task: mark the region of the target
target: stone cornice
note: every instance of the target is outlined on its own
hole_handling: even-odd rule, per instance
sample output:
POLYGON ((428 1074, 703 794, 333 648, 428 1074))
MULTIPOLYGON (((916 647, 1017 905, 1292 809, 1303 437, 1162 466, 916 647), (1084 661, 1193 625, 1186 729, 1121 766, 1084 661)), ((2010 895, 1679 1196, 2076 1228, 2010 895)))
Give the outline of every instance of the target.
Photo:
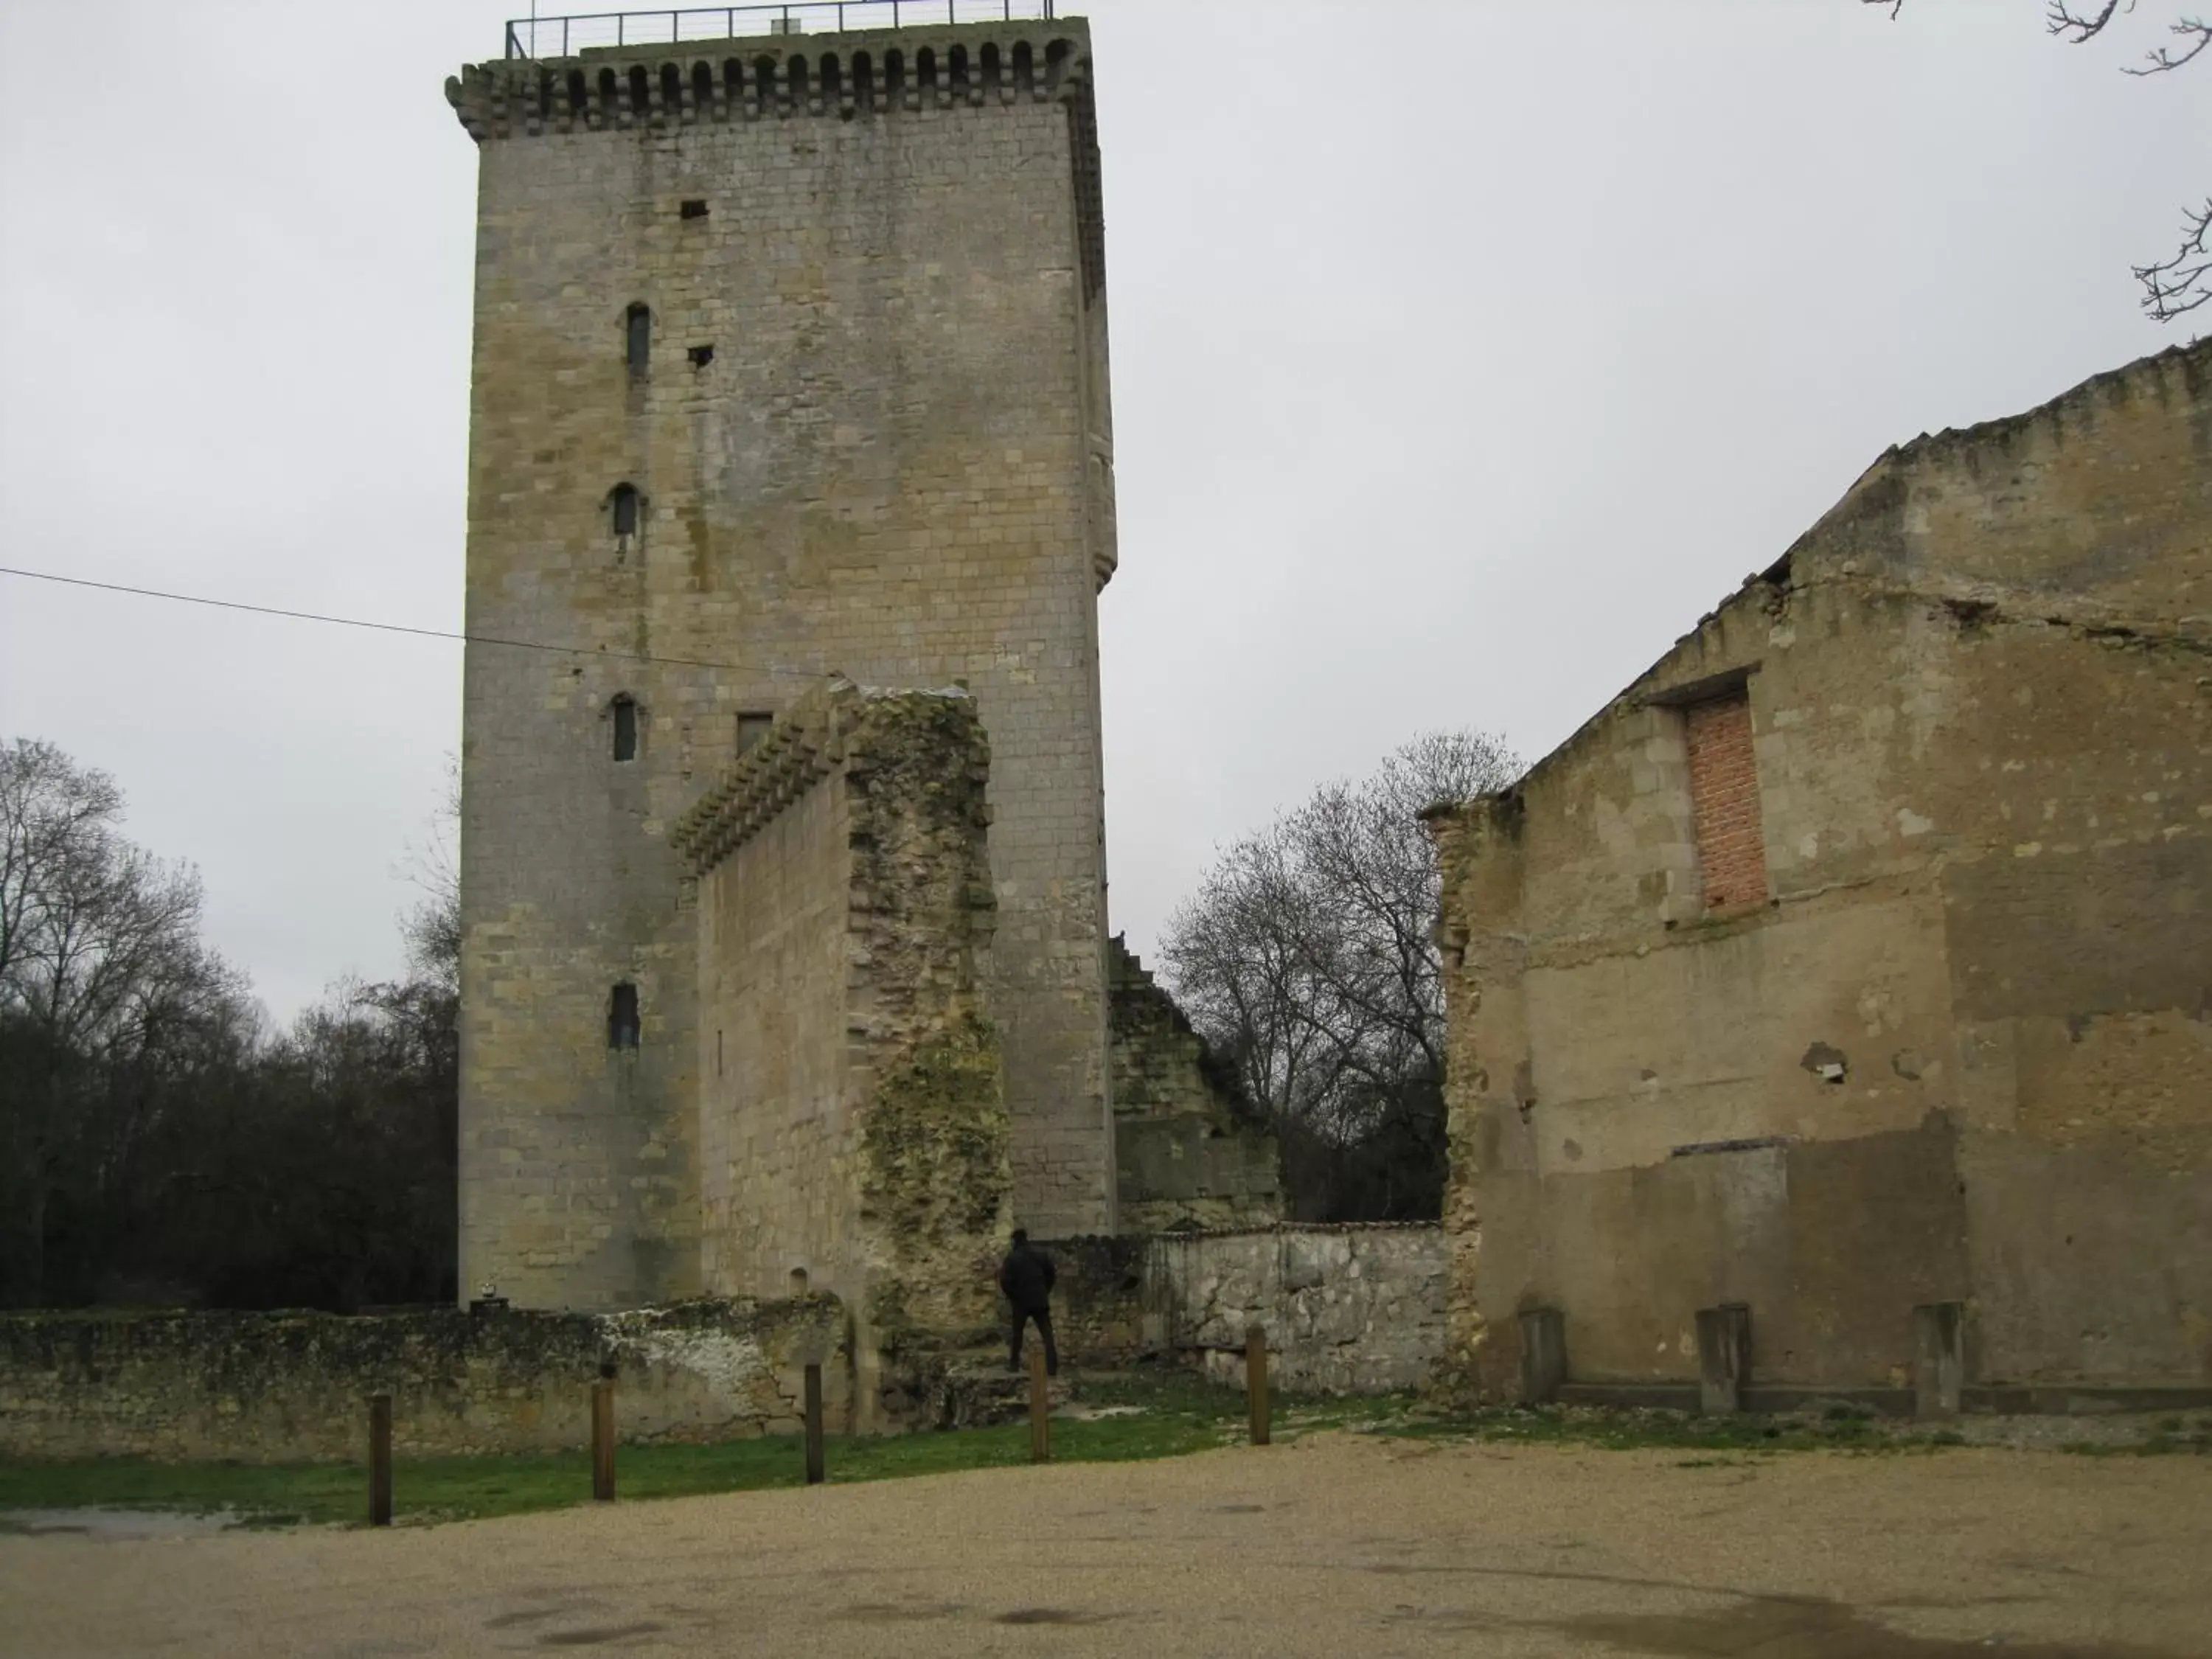
POLYGON ((845 739, 859 720, 861 691, 851 682, 835 676, 799 699, 758 743, 739 756, 715 785, 678 820, 671 837, 672 845, 701 874, 706 874, 844 760, 845 739))
POLYGON ((1063 101, 1095 152, 1088 27, 1079 18, 908 27, 814 36, 779 36, 687 41, 589 51, 566 58, 499 60, 469 66, 446 83, 446 94, 465 127, 477 141, 599 130, 672 130, 692 125, 816 117, 854 118, 999 103, 1063 101))

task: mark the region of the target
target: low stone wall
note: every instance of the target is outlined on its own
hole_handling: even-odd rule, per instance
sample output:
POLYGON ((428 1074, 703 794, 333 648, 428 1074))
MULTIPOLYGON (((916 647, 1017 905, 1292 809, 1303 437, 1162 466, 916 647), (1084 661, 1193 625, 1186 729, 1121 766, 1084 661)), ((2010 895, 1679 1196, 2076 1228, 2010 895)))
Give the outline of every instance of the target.
POLYGON ((1337 1394, 1382 1392, 1422 1386, 1443 1351, 1449 1251, 1440 1227, 1435 1224, 1285 1225, 1264 1229, 1054 1241, 1046 1246, 1060 1269, 1054 1316, 1061 1348, 1076 1364, 1108 1366, 1169 1356, 1194 1363, 1223 1380, 1241 1381, 1246 1328, 1256 1321, 1267 1329, 1274 1382, 1289 1391, 1337 1394))
MULTIPOLYGON (((1159 1356, 1167 1346, 1164 1322, 1147 1314, 1151 1303, 1146 1275, 1150 1240, 1139 1236, 1084 1237, 1051 1242, 1045 1246, 1057 1269, 1054 1310, 1056 1338, 1062 1354, 1079 1366, 1115 1367, 1159 1356)), ((1002 1297, 1001 1318, 1009 1317, 1002 1297)))
POLYGON ((392 1395, 394 1448, 402 1455, 540 1452, 588 1446, 590 1386, 611 1364, 617 1381, 618 1430, 625 1442, 709 1442, 798 1430, 804 1365, 823 1364, 826 1417, 841 1426, 849 1415, 844 1310, 835 1297, 817 1295, 784 1301, 707 1300, 603 1316, 507 1310, 478 1316, 445 1307, 354 1317, 307 1312, 34 1312, 0 1316, 0 1455, 48 1457, 138 1455, 169 1460, 325 1461, 364 1458, 368 1395, 392 1395))
POLYGON ((1248 1232, 1158 1236, 1148 1243, 1143 1272, 1146 1307, 1171 1348, 1195 1356, 1209 1374, 1241 1381, 1246 1327, 1256 1321, 1267 1328, 1274 1382, 1285 1390, 1337 1394, 1384 1392, 1421 1386, 1443 1351, 1449 1252, 1440 1225, 1417 1224, 1330 1226, 1291 1225, 1248 1232))

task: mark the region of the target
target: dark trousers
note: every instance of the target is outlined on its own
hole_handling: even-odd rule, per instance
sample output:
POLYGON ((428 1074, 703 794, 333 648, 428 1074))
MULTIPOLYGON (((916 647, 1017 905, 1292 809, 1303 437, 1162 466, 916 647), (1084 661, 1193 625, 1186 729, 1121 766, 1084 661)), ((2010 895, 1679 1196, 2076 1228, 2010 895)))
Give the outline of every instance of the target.
POLYGON ((1015 1370, 1020 1369, 1025 1323, 1034 1322, 1044 1346, 1048 1375, 1057 1376, 1058 1357, 1049 1309, 1024 1310, 1018 1309, 1013 1311, 1010 1363, 1015 1370))

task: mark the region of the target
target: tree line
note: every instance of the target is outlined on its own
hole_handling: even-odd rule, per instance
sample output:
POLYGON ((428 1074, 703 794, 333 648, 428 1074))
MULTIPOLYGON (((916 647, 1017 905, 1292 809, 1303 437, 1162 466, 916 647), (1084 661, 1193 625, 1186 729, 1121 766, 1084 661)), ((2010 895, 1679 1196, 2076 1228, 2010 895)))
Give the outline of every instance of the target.
MULTIPOLYGON (((135 845, 120 830, 125 797, 112 780, 46 742, 18 738, 0 748, 0 1306, 198 1305, 331 1309, 449 1300, 456 1295, 459 895, 450 860, 434 855, 421 872, 427 896, 403 922, 409 966, 397 980, 342 984, 283 1028, 268 1025, 244 976, 203 939, 203 891, 194 872, 135 845)), ((1442 988, 1432 942, 1438 876, 1419 809, 1504 786, 1520 767, 1498 738, 1463 731, 1427 735, 1395 752, 1365 781, 1333 783, 1224 851, 1166 931, 1162 966, 1186 1012, 1278 1133, 1291 1214, 1311 1220, 1410 1220, 1439 1214, 1446 1170, 1442 988)))
POLYGON ((455 1294, 455 1164, 458 1097, 458 894, 448 860, 426 866, 427 898, 405 921, 409 969, 392 981, 344 983, 281 1030, 268 1027, 244 977, 202 939, 202 889, 193 871, 134 846, 119 830, 125 798, 112 780, 46 743, 20 738, 0 747, 0 1305, 63 1306, 102 1303, 332 1309, 447 1299, 455 1294))

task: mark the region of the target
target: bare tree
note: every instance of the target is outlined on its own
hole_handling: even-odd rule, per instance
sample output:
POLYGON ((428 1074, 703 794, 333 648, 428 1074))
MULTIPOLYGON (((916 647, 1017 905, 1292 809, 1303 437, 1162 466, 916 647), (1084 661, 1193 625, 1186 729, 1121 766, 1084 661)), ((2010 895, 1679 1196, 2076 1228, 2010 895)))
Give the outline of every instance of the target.
POLYGON ((405 874, 423 896, 399 922, 416 980, 433 981, 458 995, 461 939, 458 839, 460 814, 460 787, 458 756, 447 755, 446 789, 426 843, 410 845, 404 867, 405 874))
MULTIPOLYGON (((2200 206, 2184 209, 2182 238, 2175 252, 2165 259, 2130 268, 2145 289, 2140 305, 2155 321, 2169 322, 2212 300, 2212 196, 2200 206)), ((2141 62, 2123 66, 2123 72, 2140 77, 2172 71, 2189 64, 2212 46, 2212 21, 2194 15, 2179 15, 2167 23, 2168 41, 2148 47, 2141 62)), ((2104 0, 2100 5, 2077 12, 2062 0, 2049 0, 2045 15, 2046 32, 2071 45, 2086 45, 2101 37, 2118 17, 2134 14, 2136 0, 2104 0)), ((1893 20, 1901 13, 1905 0, 1862 0, 1862 3, 1885 6, 1893 20)))
POLYGON ((278 1035, 262 1030, 240 980, 199 941, 200 887, 188 867, 157 861, 118 834, 123 797, 111 780, 47 744, 21 740, 0 746, 0 1302, 64 1304, 145 1293, 244 1306, 313 1305, 341 1308, 453 1295, 458 1071, 458 921, 447 811, 429 848, 411 854, 424 899, 404 921, 410 971, 386 983, 346 982, 278 1035))
POLYGON ((1264 1105, 1283 1141, 1286 1185, 1302 1219, 1381 1219, 1436 1213, 1443 1176, 1442 998, 1431 934, 1439 894, 1432 848, 1417 815, 1424 806, 1497 788, 1517 773, 1520 764, 1495 737, 1466 732, 1425 734, 1395 752, 1366 781, 1325 785, 1304 805, 1224 851, 1194 896, 1172 918, 1162 949, 1168 981, 1198 1030, 1237 1068, 1250 1097, 1264 1105))
POLYGON ((200 885, 188 867, 162 864, 116 834, 122 796, 105 774, 77 766, 52 744, 21 738, 0 749, 0 1110, 7 1122, 15 1257, 8 1279, 16 1295, 37 1301, 43 1291, 47 1209, 64 1168, 88 1176, 94 1187, 110 1179, 146 1126, 104 1085, 161 1030, 234 1013, 235 982, 199 945, 200 885))

